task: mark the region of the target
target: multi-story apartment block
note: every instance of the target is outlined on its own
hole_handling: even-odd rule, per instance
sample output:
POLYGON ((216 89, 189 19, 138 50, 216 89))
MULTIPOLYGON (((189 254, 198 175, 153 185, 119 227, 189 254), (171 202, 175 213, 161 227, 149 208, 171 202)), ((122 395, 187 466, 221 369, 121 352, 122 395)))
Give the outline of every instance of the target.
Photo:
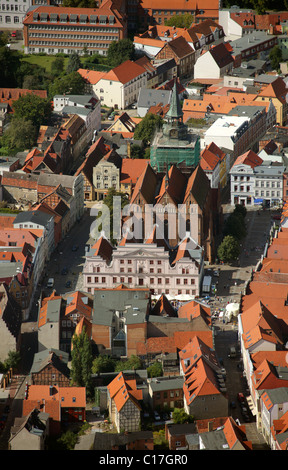
POLYGON ((283 175, 285 168, 283 163, 268 161, 263 161, 258 155, 251 151, 249 151, 237 158, 230 172, 231 178, 231 204, 256 205, 262 204, 269 207, 282 204, 283 186, 283 175))
POLYGON ((118 12, 114 7, 111 0, 105 0, 99 8, 71 8, 47 6, 41 6, 29 11, 23 21, 24 29, 24 49, 25 53, 35 53, 44 52, 50 54, 55 54, 61 52, 67 54, 75 52, 83 55, 83 51, 89 54, 93 54, 97 53, 105 56, 112 41, 117 41, 124 38, 127 34, 126 21, 123 15, 118 12))

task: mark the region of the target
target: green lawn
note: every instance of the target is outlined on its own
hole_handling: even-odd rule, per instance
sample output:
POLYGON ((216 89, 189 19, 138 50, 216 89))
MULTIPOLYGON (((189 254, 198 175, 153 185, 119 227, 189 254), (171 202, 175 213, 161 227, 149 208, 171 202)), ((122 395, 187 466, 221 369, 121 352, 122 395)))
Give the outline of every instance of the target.
MULTIPOLYGON (((54 60, 55 60, 56 56, 50 55, 45 56, 39 55, 31 55, 27 57, 24 57, 22 60, 30 63, 38 65, 38 66, 44 68, 49 74, 51 71, 51 65, 54 60)), ((94 64, 90 63, 92 64, 83 65, 84 68, 89 67, 91 70, 108 71, 112 68, 111 66, 104 64, 94 64)), ((69 58, 69 57, 64 57, 64 69, 65 71, 69 58)))
MULTIPOLYGON (((51 65, 54 60, 55 60, 55 56, 50 56, 32 55, 21 59, 24 61, 28 62, 32 64, 35 64, 43 68, 48 72, 51 72, 51 65)), ((70 58, 66 57, 64 59, 64 70, 66 66, 69 59, 70 58)))

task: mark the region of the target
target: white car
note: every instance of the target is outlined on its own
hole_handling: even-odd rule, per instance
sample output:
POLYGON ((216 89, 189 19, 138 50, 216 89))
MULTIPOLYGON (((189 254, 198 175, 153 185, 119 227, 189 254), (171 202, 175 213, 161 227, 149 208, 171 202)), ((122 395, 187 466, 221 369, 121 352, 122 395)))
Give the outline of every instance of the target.
POLYGON ((156 421, 159 421, 160 420, 160 416, 157 411, 154 411, 154 416, 156 421))
POLYGON ((54 285, 54 279, 53 278, 49 278, 47 284, 47 288, 52 288, 54 285))

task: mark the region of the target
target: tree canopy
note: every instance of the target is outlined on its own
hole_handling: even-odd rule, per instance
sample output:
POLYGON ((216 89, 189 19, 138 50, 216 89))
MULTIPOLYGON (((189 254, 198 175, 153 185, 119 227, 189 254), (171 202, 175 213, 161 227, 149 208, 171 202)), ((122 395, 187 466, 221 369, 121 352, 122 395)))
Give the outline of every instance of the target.
POLYGON ((5 132, 1 139, 0 143, 1 147, 1 154, 4 155, 14 154, 18 151, 23 151, 27 149, 31 149, 35 144, 37 136, 37 129, 33 123, 25 118, 13 118, 8 128, 5 132))
POLYGON ((142 140, 143 144, 145 145, 149 144, 153 136, 156 129, 157 128, 162 126, 163 124, 163 120, 159 115, 155 115, 150 113, 147 113, 140 123, 136 125, 134 133, 134 140, 142 140))
POLYGON ((11 49, 4 45, 0 45, 0 65, 1 63, 0 71, 0 87, 7 88, 15 87, 19 86, 20 82, 19 71, 21 63, 21 56, 19 52, 11 49))
POLYGON ((49 89, 49 96, 52 97, 57 94, 85 94, 85 81, 83 78, 78 72, 74 71, 66 75, 57 78, 50 84, 49 89))
POLYGON ((118 41, 112 41, 109 46, 107 54, 107 63, 114 68, 127 60, 132 60, 134 57, 135 48, 132 40, 125 38, 118 41))
POLYGON ((174 26, 178 28, 190 28, 193 23, 194 19, 193 15, 192 15, 188 13, 184 13, 186 14, 179 15, 175 15, 165 22, 165 25, 170 26, 174 26))
POLYGON ((13 102, 14 115, 12 119, 25 119, 32 122, 35 127, 39 127, 41 125, 46 123, 50 117, 52 112, 52 108, 50 100, 38 96, 31 93, 27 93, 26 95, 22 95, 19 99, 13 102))
POLYGON ((218 249, 217 253, 220 260, 224 262, 230 262, 235 260, 239 257, 240 251, 239 241, 234 237, 232 235, 228 235, 224 237, 224 238, 218 249))
POLYGON ((72 350, 71 352, 72 360, 71 377, 72 383, 78 386, 85 387, 88 394, 92 393, 92 384, 91 380, 92 362, 93 360, 91 344, 85 329, 85 327, 82 332, 78 335, 74 333, 72 340, 72 350))
POLYGON ((81 69, 81 61, 79 55, 75 52, 73 52, 69 57, 68 62, 66 68, 66 73, 71 74, 69 73, 76 72, 80 67, 81 69))
POLYGON ((270 61, 273 69, 278 70, 280 69, 280 63, 283 59, 282 58, 282 52, 279 46, 277 45, 276 45, 270 50, 269 57, 270 61))

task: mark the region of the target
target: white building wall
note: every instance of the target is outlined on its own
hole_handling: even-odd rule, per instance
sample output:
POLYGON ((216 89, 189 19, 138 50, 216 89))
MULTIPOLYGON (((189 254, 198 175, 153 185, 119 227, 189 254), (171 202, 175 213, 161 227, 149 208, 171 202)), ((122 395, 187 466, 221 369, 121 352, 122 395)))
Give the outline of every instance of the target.
POLYGON ((3 0, 0 5, 0 30, 23 30, 23 20, 26 14, 26 11, 30 8, 32 4, 32 0, 3 0))

